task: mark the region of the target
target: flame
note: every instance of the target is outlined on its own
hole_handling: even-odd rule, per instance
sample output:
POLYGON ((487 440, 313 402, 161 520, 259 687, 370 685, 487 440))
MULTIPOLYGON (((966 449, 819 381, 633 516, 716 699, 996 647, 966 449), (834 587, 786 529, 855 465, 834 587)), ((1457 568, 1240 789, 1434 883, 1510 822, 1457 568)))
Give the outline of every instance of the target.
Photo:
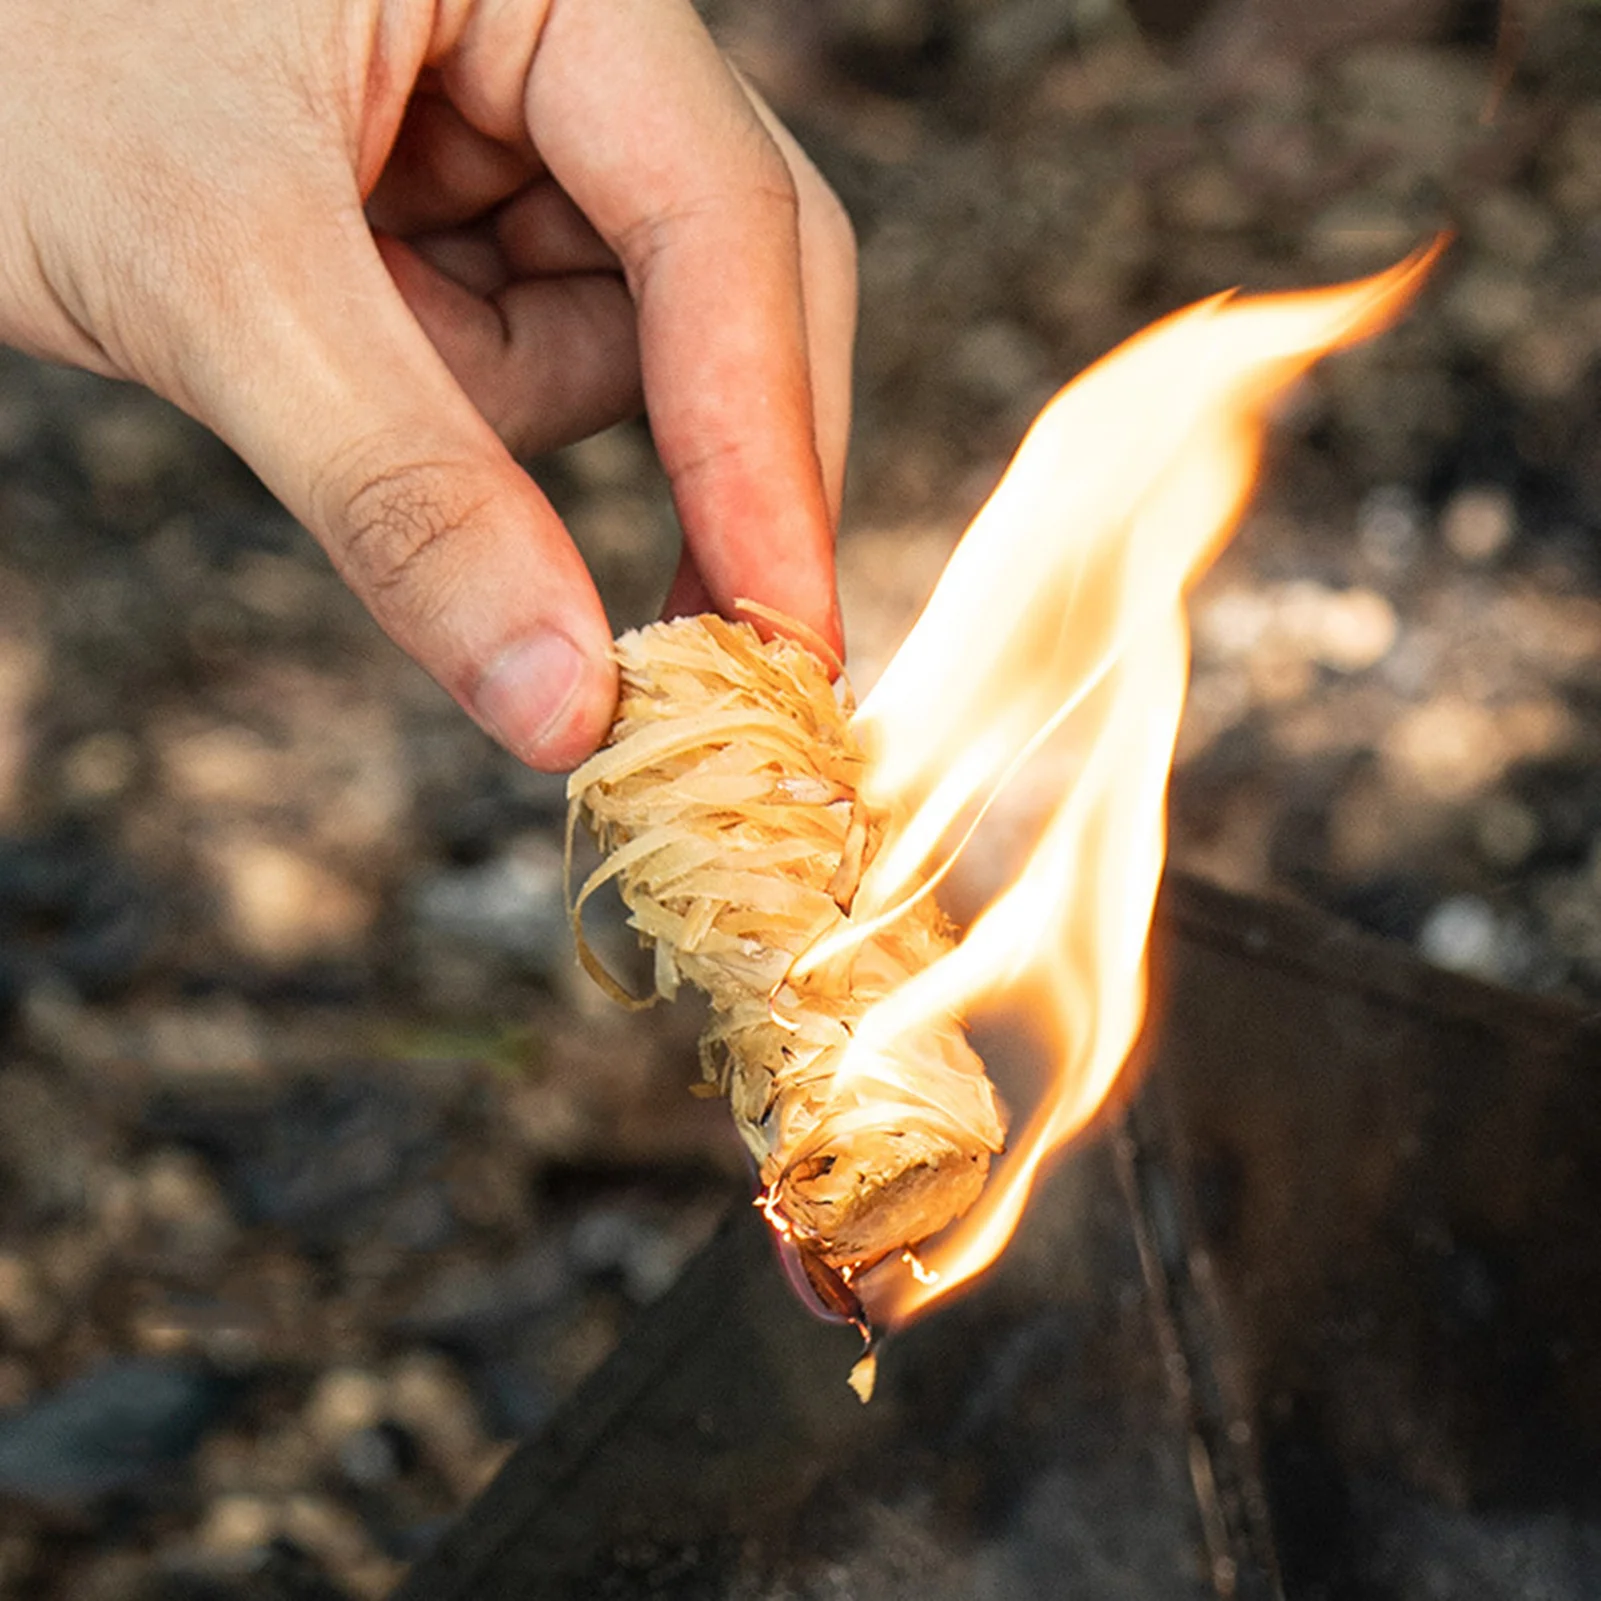
POLYGON ((876 1327, 893 1327, 989 1266, 1010 1239, 1043 1161, 1092 1119, 1111 1088, 1145 1018, 1147 940, 1165 853, 1165 796, 1190 662, 1184 593, 1227 539, 1253 484, 1269 405, 1320 356, 1375 332, 1400 313, 1444 244, 1439 241, 1386 272, 1345 286, 1251 298, 1222 295, 1175 314, 1130 340, 1059 393, 1033 424, 1010 467, 959 543, 928 605, 854 719, 869 760, 864 798, 894 820, 856 895, 852 930, 803 959, 808 968, 856 940, 943 878, 996 798, 1046 742, 1069 753, 1073 776, 1023 868, 978 916, 954 950, 869 1012, 845 1057, 841 1082, 872 1083, 893 1069, 895 1039, 924 1019, 1022 1000, 1055 1057, 1047 1088, 972 1212, 911 1256, 884 1262, 855 1281, 876 1327))

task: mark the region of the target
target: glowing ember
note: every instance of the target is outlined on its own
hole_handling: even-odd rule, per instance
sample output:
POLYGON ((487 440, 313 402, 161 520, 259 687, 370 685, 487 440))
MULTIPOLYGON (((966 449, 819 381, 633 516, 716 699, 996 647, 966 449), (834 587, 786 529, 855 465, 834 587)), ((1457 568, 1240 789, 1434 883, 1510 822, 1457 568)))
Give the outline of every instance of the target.
POLYGON ((853 720, 869 759, 861 797, 893 820, 858 889, 852 927, 808 952, 794 971, 810 970, 889 921, 942 876, 996 796, 1043 745, 1067 751, 1074 775, 1024 867, 975 920, 957 946, 867 1012, 846 1052, 839 1081, 871 1084, 894 1072, 896 1038, 933 1018, 1022 1002, 1056 1057, 1048 1088, 975 1207, 937 1238, 860 1274, 852 1283, 878 1328, 894 1326, 987 1267, 1012 1235, 1041 1162, 1089 1121, 1109 1092, 1145 1016, 1147 938, 1165 851, 1165 794, 1189 667, 1183 595, 1227 537, 1252 485, 1268 407, 1318 357, 1376 331, 1403 309, 1439 245, 1380 275, 1333 289, 1243 299, 1221 296, 1163 320, 1093 367, 1050 402, 958 547, 924 613, 853 720))

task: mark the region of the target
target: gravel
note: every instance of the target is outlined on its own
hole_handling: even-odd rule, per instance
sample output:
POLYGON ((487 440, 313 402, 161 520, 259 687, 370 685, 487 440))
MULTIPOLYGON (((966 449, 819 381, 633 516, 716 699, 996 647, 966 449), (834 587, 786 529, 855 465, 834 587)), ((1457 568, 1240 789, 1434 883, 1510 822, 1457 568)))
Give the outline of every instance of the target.
MULTIPOLYGON (((519 769, 381 638, 305 539, 221 445, 141 392, 0 354, 0 1593, 44 1600, 374 1598, 599 1359, 749 1183, 722 1109, 693 1099, 693 1010, 623 1015, 576 976, 560 901, 561 783, 519 769)), ((1232 284, 1287 288, 1378 267, 1445 224, 1457 235, 1415 314, 1385 338, 1322 366, 1284 409, 1242 531, 1194 595, 1195 666, 1171 809, 1174 860, 1240 889, 1316 902, 1460 972, 1595 1003, 1601 992, 1601 459, 1595 424, 1601 335, 1601 13, 1573 3, 1545 9, 1498 92, 1492 41, 1464 8, 1369 5, 1318 22, 1289 0, 1219 0, 1192 39, 1158 55, 1110 0, 721 1, 707 8, 728 46, 801 133, 857 222, 863 286, 856 434, 840 559, 854 673, 868 682, 914 615, 957 535, 1051 389, 1150 319, 1232 284), (1356 36, 1358 10, 1389 42, 1356 36)), ((650 617, 676 560, 670 502, 641 427, 625 426, 534 466, 597 571, 618 627, 650 617)), ((621 971, 628 942, 602 918, 591 936, 621 971)))

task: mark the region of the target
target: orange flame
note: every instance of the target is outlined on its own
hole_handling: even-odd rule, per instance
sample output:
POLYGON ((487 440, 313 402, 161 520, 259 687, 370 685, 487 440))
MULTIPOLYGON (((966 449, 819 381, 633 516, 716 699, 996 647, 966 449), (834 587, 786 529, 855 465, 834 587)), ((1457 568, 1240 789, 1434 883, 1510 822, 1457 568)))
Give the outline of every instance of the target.
MULTIPOLYGON (((1169 317, 1119 348, 1058 394, 1032 426, 1011 466, 958 545, 927 607, 855 717, 870 761, 864 797, 896 820, 858 890, 848 944, 896 912, 927 878, 941 879, 997 796, 1046 742, 1068 751, 1073 777, 1021 872, 979 915, 955 949, 868 1013, 846 1056, 841 1079, 871 1082, 893 1068, 893 1041, 924 1019, 1038 994, 1056 1062, 1048 1088, 972 1211, 912 1259, 887 1260, 856 1282, 876 1326, 894 1326, 987 1267, 1011 1238, 1042 1162, 1089 1122, 1106 1097, 1144 1021, 1147 939, 1165 854, 1165 796, 1189 669, 1184 593, 1230 534, 1253 483, 1269 404, 1318 357, 1379 330, 1403 309, 1443 244, 1442 240, 1386 272, 1345 286, 1252 298, 1217 297, 1169 317), (941 860, 935 853, 954 831, 958 842, 941 860)), ((838 947, 838 940, 803 959, 810 967, 838 947)))

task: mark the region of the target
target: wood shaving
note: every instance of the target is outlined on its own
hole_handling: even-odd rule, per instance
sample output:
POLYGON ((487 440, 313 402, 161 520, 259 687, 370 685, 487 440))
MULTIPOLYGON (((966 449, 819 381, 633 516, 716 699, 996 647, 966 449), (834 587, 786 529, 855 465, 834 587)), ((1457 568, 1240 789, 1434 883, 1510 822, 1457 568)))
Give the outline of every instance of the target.
POLYGON ((700 1046, 705 1082, 730 1100, 735 1123, 758 1165, 768 1214, 780 1231, 830 1267, 855 1270, 930 1236, 972 1205, 1004 1140, 1004 1118, 992 1086, 955 1017, 938 1019, 899 1038, 891 1061, 844 1062, 856 1025, 868 1009, 951 948, 955 936, 930 895, 922 895, 855 946, 796 977, 793 964, 817 942, 849 924, 855 888, 883 838, 886 824, 856 798, 865 759, 850 730, 850 693, 809 650, 781 636, 764 642, 751 625, 705 616, 652 625, 617 640, 622 693, 611 739, 569 782, 568 850, 581 819, 597 839, 603 860, 570 901, 581 961, 607 992, 630 1005, 641 1005, 602 966, 582 936, 582 908, 601 887, 614 882, 640 935, 654 948, 656 993, 671 998, 685 979, 709 995, 712 1013, 700 1046))

